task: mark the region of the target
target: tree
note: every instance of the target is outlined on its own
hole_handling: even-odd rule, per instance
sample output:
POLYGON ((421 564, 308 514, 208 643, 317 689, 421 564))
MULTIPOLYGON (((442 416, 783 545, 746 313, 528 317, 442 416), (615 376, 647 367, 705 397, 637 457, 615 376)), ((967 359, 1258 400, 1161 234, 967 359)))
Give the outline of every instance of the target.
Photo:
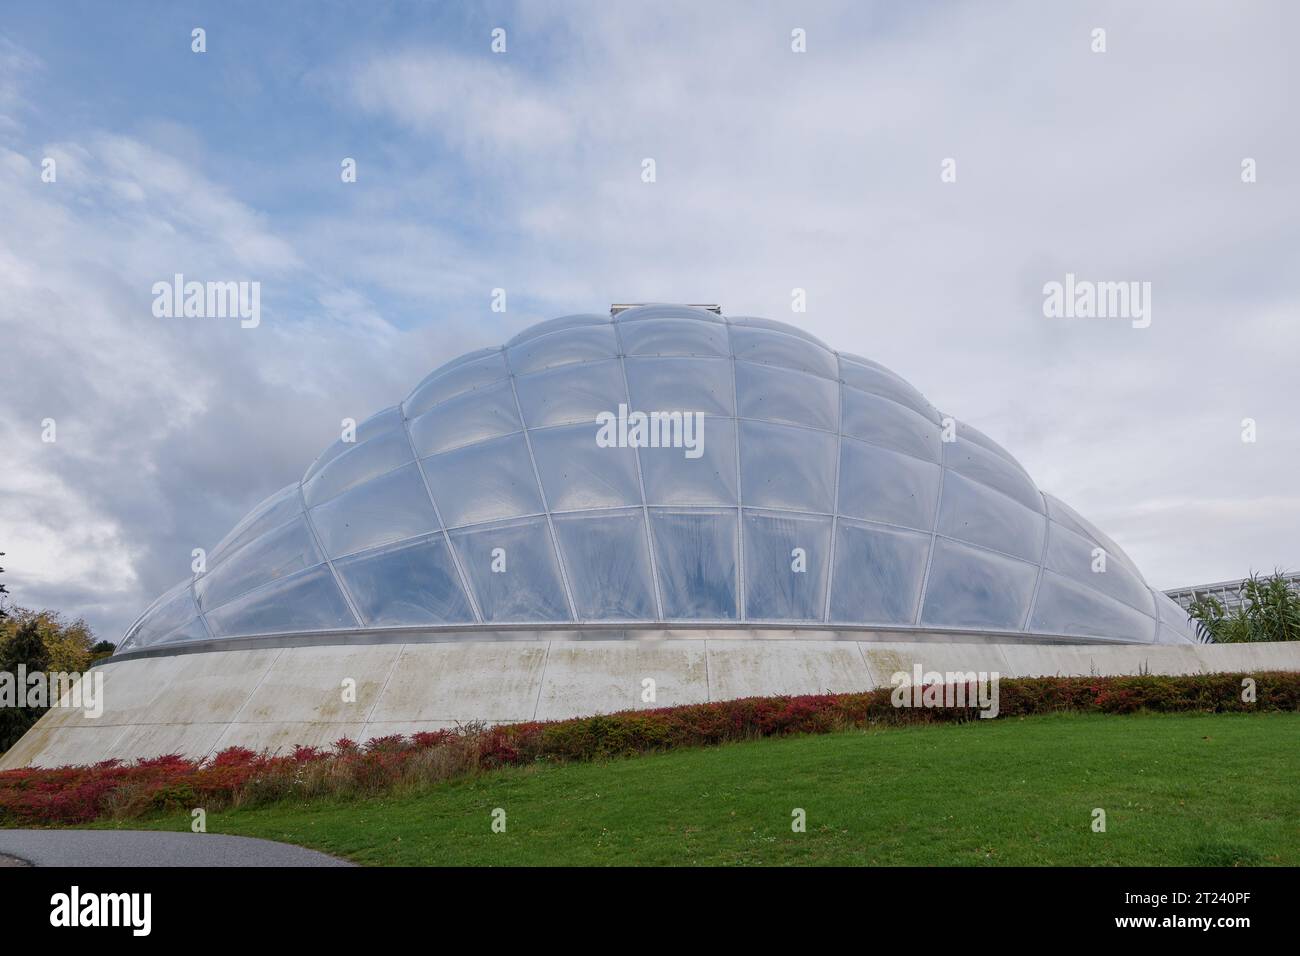
MULTIPOLYGON (((5 619, 8 615, 4 606, 4 595, 8 593, 6 586, 2 583, 0 583, 0 620, 5 619)), ((0 566, 0 573, 3 573, 4 568, 0 566)), ((3 557, 5 553, 0 552, 0 557, 3 557)))
POLYGON ((1218 643, 1236 643, 1249 641, 1249 627, 1242 610, 1239 606, 1230 616, 1219 599, 1206 595, 1200 595, 1188 606, 1188 616, 1198 622, 1198 629, 1218 643))
POLYGON ((49 655, 42 637, 39 624, 34 616, 24 621, 14 630, 12 635, 0 645, 0 671, 16 673, 19 664, 25 665, 28 672, 45 670, 49 660, 49 655))
MULTIPOLYGON (((17 678, 22 665, 28 673, 47 670, 49 657, 36 620, 30 619, 21 624, 0 646, 0 672, 7 672, 17 678)), ((7 750, 37 721, 47 708, 23 707, 0 707, 0 752, 7 750)))
POLYGON ((84 671, 95 657, 91 650, 95 638, 83 618, 68 622, 57 612, 47 610, 35 611, 13 606, 8 620, 0 621, 0 643, 12 640, 20 629, 29 623, 34 625, 45 647, 45 658, 48 668, 53 671, 74 672, 84 671))
POLYGON ((91 657, 93 662, 106 658, 112 655, 116 649, 115 643, 106 640, 102 640, 93 644, 90 648, 91 657))
MULTIPOLYGON (((0 620, 0 673, 9 673, 16 680, 21 664, 27 672, 82 673, 96 658, 93 634, 82 619, 66 623, 58 613, 46 610, 38 612, 11 606, 5 619, 0 620)), ((45 708, 0 707, 0 753, 10 747, 39 719, 45 708)))
POLYGON ((1242 584, 1241 592, 1245 603, 1245 613, 1253 640, 1288 641, 1300 639, 1300 595, 1283 574, 1276 572, 1270 577, 1263 579, 1254 574, 1242 584))
POLYGON ((1220 601, 1207 595, 1198 596, 1188 608, 1188 613, 1217 643, 1234 643, 1260 641, 1287 641, 1300 640, 1300 593, 1283 572, 1275 571, 1273 575, 1263 579, 1255 573, 1241 583, 1239 592, 1243 602, 1229 614, 1220 601))

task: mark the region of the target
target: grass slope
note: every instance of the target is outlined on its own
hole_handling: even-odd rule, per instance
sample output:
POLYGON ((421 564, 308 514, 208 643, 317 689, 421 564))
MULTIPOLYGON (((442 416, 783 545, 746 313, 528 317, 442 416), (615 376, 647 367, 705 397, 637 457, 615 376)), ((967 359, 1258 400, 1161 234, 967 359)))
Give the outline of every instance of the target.
MULTIPOLYGON (((1300 865, 1300 746, 1300 714, 1061 716, 767 740, 592 764, 505 770, 404 795, 353 801, 294 802, 209 814, 207 830, 269 838, 309 846, 369 864, 428 865, 666 864, 979 865, 1300 865), (491 812, 499 806, 507 812, 507 832, 491 833, 491 812), (807 811, 807 832, 791 832, 792 809, 807 811), (1106 811, 1107 833, 1091 831, 1093 808, 1106 811)), ((188 830, 188 812, 131 825, 188 830)))

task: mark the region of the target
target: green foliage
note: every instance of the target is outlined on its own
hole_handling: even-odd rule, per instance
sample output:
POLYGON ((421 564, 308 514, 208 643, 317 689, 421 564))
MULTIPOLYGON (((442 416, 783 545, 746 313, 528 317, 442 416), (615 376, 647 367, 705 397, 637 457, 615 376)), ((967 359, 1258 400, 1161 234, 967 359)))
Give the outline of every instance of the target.
POLYGON ((110 656, 114 653, 116 646, 114 643, 106 640, 102 640, 93 644, 90 648, 92 662, 100 660, 110 656))
POLYGON ((363 744, 342 738, 329 751, 304 746, 280 756, 233 746, 204 761, 173 754, 127 764, 115 759, 83 767, 27 768, 0 772, 0 825, 85 823, 101 817, 129 818, 158 809, 160 801, 179 800, 188 787, 209 810, 287 799, 352 798, 416 789, 449 780, 468 780, 494 769, 590 762, 769 738, 829 734, 851 729, 1017 721, 1030 716, 1065 713, 1133 714, 1139 712, 1255 713, 1272 712, 1300 713, 1300 672, 1258 672, 1252 674, 1257 695, 1244 699, 1242 674, 1151 675, 1059 678, 1006 678, 999 683, 999 717, 984 721, 971 706, 898 707, 891 686, 856 694, 749 698, 547 722, 486 726, 475 724, 448 730, 374 738, 363 744))
MULTIPOLYGON (((1116 715, 1073 714, 763 739, 710 748, 688 748, 623 760, 517 766, 411 790, 337 799, 286 799, 225 809, 208 806, 208 831, 294 842, 372 865, 566 866, 690 865, 1209 866, 1300 865, 1300 793, 1294 783, 1300 776, 1300 713, 1116 715), (506 832, 494 833, 489 825, 495 807, 508 811, 506 832), (791 832, 792 809, 807 810, 807 832, 791 832), (1107 832, 1092 832, 1092 810, 1105 808, 1107 832)), ((113 824, 138 828, 189 831, 192 820, 188 807, 113 824)))
MULTIPOLYGON (((49 657, 38 626, 34 620, 26 620, 13 629, 11 635, 0 643, 0 671, 18 675, 20 665, 25 666, 27 672, 46 670, 49 657)), ((24 707, 0 707, 0 752, 7 750, 40 718, 46 708, 24 707)), ((16 623, 8 619, 1 624, 8 625, 16 623)))
MULTIPOLYGON (((0 671, 17 675, 19 665, 24 665, 28 674, 39 671, 48 672, 81 673, 89 667, 92 661, 106 655, 95 653, 92 633, 84 620, 66 621, 56 612, 31 610, 11 606, 0 622, 0 671)), ((40 718, 46 708, 0 708, 0 754, 8 749, 40 718)))
MULTIPOLYGON (((85 671, 96 656, 92 651, 94 640, 93 633, 83 619, 67 621, 57 612, 46 610, 37 611, 11 606, 9 617, 0 622, 0 647, 12 640, 18 631, 29 624, 33 625, 45 648, 43 669, 67 672, 85 671)), ((29 662, 28 671, 34 669, 29 662)))
POLYGON ((1199 596, 1188 609, 1189 616, 1198 621, 1217 643, 1236 643, 1262 641, 1287 641, 1300 640, 1300 591, 1280 572, 1264 577, 1254 573, 1240 585, 1242 605, 1228 613, 1220 601, 1210 596, 1199 596))
POLYGON ((25 620, 14 619, 6 629, 9 633, 0 642, 0 671, 16 672, 19 665, 25 665, 28 671, 44 670, 48 664, 49 656, 37 620, 29 618, 25 620))

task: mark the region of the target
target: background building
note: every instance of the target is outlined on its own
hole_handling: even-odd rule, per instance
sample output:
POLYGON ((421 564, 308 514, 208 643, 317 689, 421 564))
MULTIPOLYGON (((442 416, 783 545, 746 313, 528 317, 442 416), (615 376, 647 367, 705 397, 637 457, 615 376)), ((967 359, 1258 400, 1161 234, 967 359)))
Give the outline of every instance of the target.
MULTIPOLYGON (((1197 598, 1213 597, 1223 605, 1226 613, 1231 613, 1243 603, 1240 591, 1242 579, 1168 590, 1163 593, 1186 611, 1197 598)), ((1282 575, 1293 588, 1300 588, 1300 573, 1282 575)))

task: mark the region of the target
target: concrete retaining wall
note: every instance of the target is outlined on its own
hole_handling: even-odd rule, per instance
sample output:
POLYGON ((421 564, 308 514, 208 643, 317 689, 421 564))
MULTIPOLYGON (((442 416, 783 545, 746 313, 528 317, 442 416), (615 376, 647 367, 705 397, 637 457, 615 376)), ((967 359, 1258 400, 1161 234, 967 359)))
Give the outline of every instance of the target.
POLYGON ((91 763, 109 758, 130 759, 176 753, 199 758, 233 745, 281 751, 299 744, 324 746, 344 736, 354 740, 447 727, 476 720, 490 723, 556 719, 625 710, 762 695, 860 691, 889 685, 891 675, 919 664, 926 670, 997 672, 1004 676, 1172 674, 1300 669, 1300 643, 1279 644, 1155 646, 792 640, 744 640, 731 637, 632 641, 556 640, 267 647, 110 661, 91 672, 103 674, 104 713, 93 719, 77 708, 54 708, 0 760, 0 768, 91 763), (656 702, 642 703, 642 681, 655 680, 656 702), (344 682, 356 690, 345 699, 344 682))

